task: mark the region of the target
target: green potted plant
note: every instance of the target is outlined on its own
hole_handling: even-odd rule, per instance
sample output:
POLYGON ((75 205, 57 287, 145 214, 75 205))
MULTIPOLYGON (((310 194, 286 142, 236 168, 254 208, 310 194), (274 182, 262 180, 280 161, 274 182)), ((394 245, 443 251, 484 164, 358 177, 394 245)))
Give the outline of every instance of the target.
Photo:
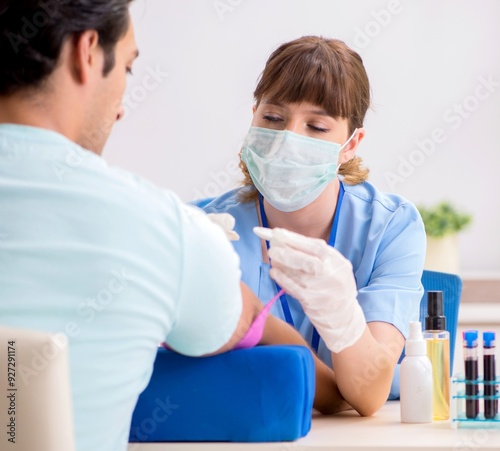
POLYGON ((458 211, 450 202, 443 201, 432 207, 417 206, 425 226, 427 238, 427 247, 425 265, 425 269, 459 274, 460 270, 460 260, 458 238, 458 233, 471 224, 472 220, 472 215, 458 211))

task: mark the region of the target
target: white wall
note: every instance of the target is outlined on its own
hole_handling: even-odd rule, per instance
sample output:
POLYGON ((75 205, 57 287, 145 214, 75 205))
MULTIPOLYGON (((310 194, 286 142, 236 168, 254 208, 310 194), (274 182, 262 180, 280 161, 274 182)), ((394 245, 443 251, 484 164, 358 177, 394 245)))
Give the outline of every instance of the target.
POLYGON ((460 235, 463 273, 500 274, 500 213, 499 208, 500 172, 500 1, 491 0, 209 0, 136 0, 132 10, 141 54, 128 87, 126 101, 128 115, 115 129, 104 155, 108 161, 143 175, 159 185, 173 189, 185 200, 218 194, 233 186, 238 177, 236 166, 239 145, 249 127, 255 84, 268 56, 279 44, 305 34, 317 34, 341 39, 360 52, 372 84, 373 105, 365 124, 367 135, 358 152, 371 170, 371 180, 383 190, 396 192, 417 203, 433 204, 445 198, 474 215, 474 225, 460 235), (453 111, 461 107, 464 117, 453 111), (418 148, 425 145, 428 155, 418 148))

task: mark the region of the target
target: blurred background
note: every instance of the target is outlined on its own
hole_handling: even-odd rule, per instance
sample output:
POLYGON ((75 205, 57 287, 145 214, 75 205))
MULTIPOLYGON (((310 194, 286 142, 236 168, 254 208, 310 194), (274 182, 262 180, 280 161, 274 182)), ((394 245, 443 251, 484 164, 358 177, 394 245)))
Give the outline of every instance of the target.
POLYGON ((144 176, 161 186, 173 190, 184 200, 215 196, 237 185, 241 178, 237 167, 240 145, 250 125, 255 85, 269 55, 281 43, 309 34, 341 39, 357 51, 363 59, 372 87, 372 106, 365 121, 366 137, 358 151, 371 171, 370 180, 382 190, 401 194, 416 204, 430 207, 442 201, 448 201, 459 210, 472 216, 472 223, 458 234, 461 276, 469 280, 500 281, 500 174, 500 53, 498 47, 500 40, 500 2, 495 0, 356 0, 135 0, 132 11, 140 53, 124 99, 126 116, 115 128, 105 152, 105 158, 111 163, 144 176))

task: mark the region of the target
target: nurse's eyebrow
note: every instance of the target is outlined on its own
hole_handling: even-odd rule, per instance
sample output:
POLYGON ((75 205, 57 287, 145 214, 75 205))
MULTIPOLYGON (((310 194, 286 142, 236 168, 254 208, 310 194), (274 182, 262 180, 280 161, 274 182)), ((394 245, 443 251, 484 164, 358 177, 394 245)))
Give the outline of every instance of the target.
MULTIPOLYGON (((306 111, 306 113, 319 115, 329 117, 336 119, 332 116, 326 111, 322 109, 312 109, 314 110, 310 110, 306 111)), ((270 99, 271 100, 264 100, 262 103, 271 105, 284 108, 287 106, 281 102, 270 99)))
POLYGON ((307 113, 320 115, 325 116, 333 117, 330 114, 324 110, 320 109, 321 110, 311 110, 307 111, 307 113))
POLYGON ((274 101, 270 99, 271 100, 266 100, 262 101, 263 104, 272 105, 280 107, 284 107, 285 105, 283 103, 276 101, 274 101))

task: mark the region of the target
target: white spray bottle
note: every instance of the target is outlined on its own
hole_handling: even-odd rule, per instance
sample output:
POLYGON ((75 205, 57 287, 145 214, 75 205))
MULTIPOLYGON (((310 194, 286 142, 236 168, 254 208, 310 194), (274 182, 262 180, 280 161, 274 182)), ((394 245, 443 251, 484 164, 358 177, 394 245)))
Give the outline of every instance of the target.
POLYGON ((432 366, 427 354, 427 344, 423 337, 421 323, 419 322, 410 322, 410 335, 406 342, 405 357, 401 363, 400 374, 400 400, 401 422, 406 423, 426 423, 432 421, 433 411, 433 389, 432 366))

